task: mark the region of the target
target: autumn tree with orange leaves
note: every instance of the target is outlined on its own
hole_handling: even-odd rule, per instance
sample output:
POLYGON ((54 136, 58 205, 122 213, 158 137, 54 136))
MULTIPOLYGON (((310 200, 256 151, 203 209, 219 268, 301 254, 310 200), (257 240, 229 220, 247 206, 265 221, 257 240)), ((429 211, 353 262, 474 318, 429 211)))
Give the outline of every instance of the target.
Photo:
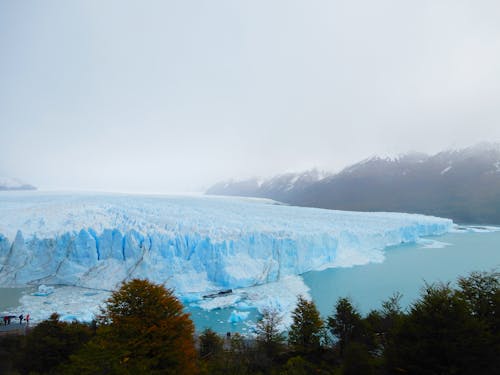
POLYGON ((98 320, 98 327, 96 335, 84 348, 73 357, 67 373, 89 374, 197 374, 196 361, 196 353, 193 336, 194 326, 188 314, 183 311, 182 305, 169 289, 146 280, 134 279, 123 284, 107 301, 98 320))

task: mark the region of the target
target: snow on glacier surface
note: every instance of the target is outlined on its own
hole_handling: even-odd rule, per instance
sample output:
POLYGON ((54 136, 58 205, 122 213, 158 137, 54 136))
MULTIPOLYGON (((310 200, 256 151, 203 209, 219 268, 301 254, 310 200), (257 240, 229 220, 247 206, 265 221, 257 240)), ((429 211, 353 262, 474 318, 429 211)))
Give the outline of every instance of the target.
POLYGON ((277 281, 312 270, 335 266, 345 266, 383 260, 383 248, 405 242, 416 242, 420 237, 445 233, 452 228, 452 220, 420 215, 393 213, 368 213, 337 211, 281 205, 273 201, 260 199, 195 196, 151 196, 93 193, 0 192, 0 286, 58 284, 105 290, 115 289, 121 281, 136 277, 149 279, 173 288, 180 297, 229 288, 245 288, 277 281))
POLYGON ((422 236, 441 234, 451 229, 451 220, 425 216, 394 213, 367 213, 335 211, 279 205, 267 200, 182 196, 143 196, 108 194, 67 194, 26 192, 0 194, 0 285, 21 285, 31 283, 62 284, 104 289, 113 289, 122 280, 132 277, 143 277, 175 287, 178 292, 193 292, 227 288, 246 287, 277 280, 286 275, 296 275, 311 270, 331 266, 343 259, 343 265, 348 265, 350 252, 358 259, 356 263, 378 259, 384 247, 405 242, 413 242, 422 236))

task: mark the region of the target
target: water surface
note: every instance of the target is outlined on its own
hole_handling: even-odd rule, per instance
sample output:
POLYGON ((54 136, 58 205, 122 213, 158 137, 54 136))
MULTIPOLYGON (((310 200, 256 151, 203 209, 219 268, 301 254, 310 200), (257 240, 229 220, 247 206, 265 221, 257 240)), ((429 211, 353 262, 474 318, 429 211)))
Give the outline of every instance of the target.
POLYGON ((23 294, 32 292, 34 288, 30 287, 25 288, 0 288, 0 313, 5 312, 11 312, 18 311, 19 301, 23 294))
MULTIPOLYGON (((403 294, 402 305, 407 308, 417 297, 424 283, 455 281, 458 276, 468 274, 472 271, 479 270, 484 271, 496 268, 500 269, 500 231, 480 233, 467 232, 447 234, 431 238, 448 246, 431 248, 424 244, 399 245, 386 249, 386 258, 384 262, 346 268, 338 268, 309 272, 303 275, 304 282, 310 289, 310 294, 324 317, 331 314, 337 298, 346 296, 350 297, 361 312, 366 313, 372 309, 380 308, 381 302, 397 291, 403 294)), ((211 328, 219 333, 240 332, 245 333, 251 330, 251 325, 258 317, 257 309, 250 309, 248 317, 245 321, 234 323, 229 322, 233 308, 225 308, 207 311, 195 306, 187 304, 187 311, 190 312, 198 332, 206 328, 211 328)), ((33 292, 35 288, 0 288, 0 311, 18 313, 19 299, 23 294, 33 292)))
POLYGON ((336 300, 340 297, 351 297, 354 303, 364 314, 373 309, 380 308, 381 302, 397 291, 403 294, 402 306, 407 307, 418 297, 420 290, 425 283, 444 282, 454 282, 458 276, 466 275, 473 271, 487 271, 500 267, 500 231, 483 233, 451 233, 432 238, 449 245, 439 248, 426 248, 421 244, 404 245, 391 247, 386 250, 386 260, 382 263, 375 263, 347 268, 337 268, 316 272, 309 272, 303 275, 304 280, 311 290, 311 295, 323 316, 330 315, 336 300))

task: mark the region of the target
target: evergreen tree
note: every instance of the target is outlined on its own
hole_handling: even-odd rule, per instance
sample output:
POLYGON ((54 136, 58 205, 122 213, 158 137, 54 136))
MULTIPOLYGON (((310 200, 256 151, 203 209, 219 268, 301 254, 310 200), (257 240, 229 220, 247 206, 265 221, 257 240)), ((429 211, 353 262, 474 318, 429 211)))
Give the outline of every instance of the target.
POLYGON ((339 298, 335 306, 335 311, 333 315, 329 317, 327 321, 328 327, 333 336, 335 336, 338 340, 340 351, 340 355, 343 356, 345 349, 350 342, 355 339, 360 339, 363 331, 362 324, 362 319, 360 314, 353 306, 349 298, 339 298))
POLYGON ((292 313, 293 322, 289 331, 289 343, 295 350, 308 352, 319 349, 321 346, 321 339, 324 329, 324 324, 314 302, 308 301, 301 296, 299 296, 297 306, 292 313))
POLYGON ((391 340, 395 330, 401 323, 404 317, 404 314, 399 303, 403 295, 396 291, 387 301, 382 301, 382 310, 372 310, 364 320, 364 322, 369 332, 372 343, 368 346, 371 351, 377 354, 381 355, 387 346, 387 342, 391 340))
POLYGON ((386 351, 390 371, 404 371, 411 374, 492 374, 498 370, 498 356, 492 355, 490 335, 485 326, 477 318, 470 314, 467 303, 458 296, 456 292, 447 285, 426 285, 420 298, 413 306, 409 314, 403 321, 386 351))
POLYGON ((383 316, 387 318, 394 319, 399 316, 401 316, 403 312, 401 307, 400 302, 403 296, 400 292, 395 292, 387 301, 383 301, 382 304, 382 310, 381 312, 383 316))
POLYGON ((350 342, 346 347, 344 360, 342 366, 342 375, 369 375, 374 373, 375 369, 374 362, 367 349, 365 345, 357 342, 350 342))

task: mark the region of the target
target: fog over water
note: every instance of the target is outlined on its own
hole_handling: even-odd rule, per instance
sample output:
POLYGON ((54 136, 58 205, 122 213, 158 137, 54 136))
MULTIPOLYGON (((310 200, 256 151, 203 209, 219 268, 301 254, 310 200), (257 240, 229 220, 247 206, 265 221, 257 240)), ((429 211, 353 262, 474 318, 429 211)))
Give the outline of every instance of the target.
POLYGON ((143 192, 200 191, 220 179, 262 176, 317 167, 331 172, 374 154, 392 155, 412 150, 434 153, 450 147, 465 147, 481 141, 500 141, 500 2, 493 0, 459 1, 455 0, 403 2, 399 0, 235 1, 34 1, 0 1, 0 176, 17 177, 44 189, 86 189, 143 192))

